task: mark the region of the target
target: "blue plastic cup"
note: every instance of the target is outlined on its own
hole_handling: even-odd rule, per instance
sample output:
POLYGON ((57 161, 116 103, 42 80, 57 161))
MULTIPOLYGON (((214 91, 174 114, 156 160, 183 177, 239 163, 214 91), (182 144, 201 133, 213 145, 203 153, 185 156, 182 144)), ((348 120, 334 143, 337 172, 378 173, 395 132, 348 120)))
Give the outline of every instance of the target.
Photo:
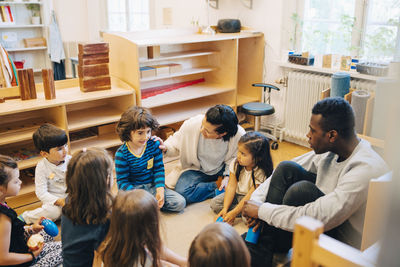
POLYGON ((59 231, 55 223, 52 221, 48 219, 44 219, 41 223, 44 227, 44 231, 48 234, 53 237, 57 236, 59 231))
POLYGON ((245 240, 250 243, 257 244, 260 233, 260 228, 258 228, 256 232, 253 232, 253 227, 249 228, 249 229, 247 233, 246 238, 245 240))
POLYGON ((218 217, 219 218, 215 221, 218 222, 223 222, 223 217, 222 216, 218 217))

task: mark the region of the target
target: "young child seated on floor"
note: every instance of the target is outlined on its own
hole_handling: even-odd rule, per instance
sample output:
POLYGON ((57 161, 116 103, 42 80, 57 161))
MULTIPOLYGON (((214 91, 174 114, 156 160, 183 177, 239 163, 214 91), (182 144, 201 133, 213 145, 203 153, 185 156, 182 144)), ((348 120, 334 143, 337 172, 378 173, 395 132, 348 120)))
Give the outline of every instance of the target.
POLYGON ((189 252, 189 267, 218 267, 222 266, 237 267, 250 267, 250 255, 244 242, 232 226, 225 223, 214 223, 205 227, 195 238, 192 242, 189 252))
POLYGON ((61 225, 62 250, 64 259, 63 266, 66 267, 92 266, 94 257, 94 252, 103 240, 107 233, 109 225, 109 219, 113 198, 111 194, 111 189, 113 181, 113 162, 111 157, 105 149, 93 148, 85 149, 74 154, 69 163, 66 175, 67 193, 66 203, 62 210, 61 225))
POLYGON ((65 174, 67 166, 71 156, 67 154, 68 150, 67 143, 68 139, 66 133, 62 130, 50 124, 44 124, 37 129, 33 135, 33 139, 35 146, 40 152, 40 155, 44 158, 36 165, 35 176, 35 191, 38 198, 43 203, 42 207, 38 208, 34 210, 26 211, 18 217, 26 223, 30 224, 36 221, 42 217, 48 218, 54 221, 60 218, 61 214, 61 210, 64 205, 66 195, 65 174))
POLYGON ((265 181, 265 179, 271 175, 273 170, 273 165, 270 153, 269 141, 265 136, 258 132, 248 132, 241 137, 238 143, 238 147, 237 158, 231 162, 230 169, 230 177, 224 193, 218 195, 211 200, 210 207, 217 215, 215 218, 216 221, 221 215, 225 223, 233 224, 236 217, 241 214, 245 201, 250 199, 251 195, 258 186, 265 181))
POLYGON ((118 188, 124 190, 143 189, 151 193, 157 199, 159 208, 164 211, 181 212, 186 205, 185 199, 178 193, 165 187, 165 176, 162 151, 159 148, 159 143, 150 138, 152 130, 157 129, 159 125, 157 121, 151 114, 149 110, 141 107, 134 106, 123 113, 117 127, 117 132, 120 138, 124 143, 117 151, 115 157, 115 164, 118 188))
POLYGON ((138 189, 126 192, 120 190, 113 205, 109 232, 99 250, 105 267, 114 266, 156 266, 154 267, 163 266, 162 262, 172 263, 181 266, 186 266, 187 260, 171 251, 162 244, 159 225, 160 219, 158 204, 155 198, 145 190, 138 189))
POLYGON ((41 230, 44 228, 41 224, 42 218, 38 220, 31 226, 25 226, 25 223, 18 219, 15 211, 6 205, 5 198, 15 196, 19 193, 21 186, 21 181, 19 178, 19 170, 15 161, 11 157, 0 155, 0 266, 57 266, 62 263, 61 248, 61 242, 53 242, 51 237, 41 230), (40 233, 44 238, 44 244, 39 243, 37 249, 32 251, 28 248, 27 241, 30 235, 40 233))

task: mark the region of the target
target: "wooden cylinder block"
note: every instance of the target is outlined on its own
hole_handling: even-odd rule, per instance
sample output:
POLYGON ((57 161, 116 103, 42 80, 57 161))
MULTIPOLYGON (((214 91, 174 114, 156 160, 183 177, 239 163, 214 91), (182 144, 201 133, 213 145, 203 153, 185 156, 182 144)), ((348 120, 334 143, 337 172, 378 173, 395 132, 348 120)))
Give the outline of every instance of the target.
POLYGON ((34 80, 33 69, 23 69, 18 71, 17 73, 19 85, 19 89, 21 100, 23 100, 36 99, 37 97, 36 93, 36 89, 34 80))
POLYGON ((47 100, 55 99, 56 97, 55 87, 54 80, 53 70, 51 69, 42 69, 42 76, 44 91, 46 101, 47 100))

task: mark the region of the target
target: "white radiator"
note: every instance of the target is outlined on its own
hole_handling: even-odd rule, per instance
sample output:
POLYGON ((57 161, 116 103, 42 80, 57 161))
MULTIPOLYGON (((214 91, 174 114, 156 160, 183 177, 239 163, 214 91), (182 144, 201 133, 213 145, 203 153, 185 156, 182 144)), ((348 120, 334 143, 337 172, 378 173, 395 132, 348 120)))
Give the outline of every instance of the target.
MULTIPOLYGON (((331 75, 316 74, 308 72, 290 71, 288 74, 288 86, 286 96, 285 125, 283 131, 285 140, 303 145, 307 144, 307 139, 306 135, 309 129, 309 124, 312 108, 316 102, 320 101, 321 93, 322 91, 330 87, 331 81, 331 75)), ((365 90, 369 92, 374 92, 376 84, 375 82, 366 81, 358 79, 351 79, 351 88, 359 90, 365 90)))

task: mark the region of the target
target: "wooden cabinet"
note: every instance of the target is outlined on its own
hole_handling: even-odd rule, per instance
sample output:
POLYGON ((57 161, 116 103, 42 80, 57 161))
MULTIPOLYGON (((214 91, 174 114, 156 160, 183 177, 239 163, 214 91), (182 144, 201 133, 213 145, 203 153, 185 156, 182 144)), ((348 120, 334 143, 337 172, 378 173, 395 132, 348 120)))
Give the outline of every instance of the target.
MULTIPOLYGON (((65 130, 69 138, 68 145, 71 154, 85 147, 96 147, 109 148, 122 144, 115 132, 115 123, 119 120, 122 113, 131 106, 135 105, 135 91, 127 84, 116 78, 112 78, 112 89, 85 93, 80 91, 78 79, 56 81, 56 99, 50 100, 45 100, 42 85, 37 83, 38 99, 23 101, 19 99, 7 100, 0 104, 0 153, 22 159, 18 161, 18 167, 22 170, 36 166, 40 158, 33 145, 32 134, 42 124, 47 122, 65 130)), ((23 177, 23 184, 20 194, 16 197, 7 200, 11 207, 16 208, 19 213, 28 207, 32 208, 33 203, 38 201, 34 193, 34 183, 32 178, 23 177)), ((18 87, 0 89, 0 96, 8 96, 17 94, 18 87)))
POLYGON ((42 68, 50 68, 50 63, 48 55, 47 39, 48 33, 48 24, 50 13, 48 0, 16 1, 0 1, 0 12, 2 15, 0 19, 0 39, 3 46, 6 49, 13 61, 17 61, 24 62, 24 68, 32 68, 34 71, 36 80, 41 81, 40 72, 42 68), (26 45, 25 39, 36 40, 45 40, 36 44, 26 45))
POLYGON ((235 108, 245 103, 253 101, 260 101, 262 92, 250 84, 257 82, 262 82, 263 74, 264 42, 263 35, 257 33, 219 34, 213 35, 197 34, 184 30, 152 30, 143 32, 117 33, 103 33, 104 41, 110 43, 110 71, 112 75, 124 81, 136 90, 136 100, 137 104, 151 109, 161 125, 169 124, 182 121, 200 113, 204 113, 208 108, 216 104, 226 104, 235 108), (181 66, 181 71, 141 78, 139 67, 160 65, 177 64, 181 66), (153 58, 148 58, 147 49, 160 48, 160 55, 153 58), (177 87, 186 83, 191 85, 156 94, 166 88, 177 87), (155 91, 155 95, 147 97, 144 92, 155 91))

